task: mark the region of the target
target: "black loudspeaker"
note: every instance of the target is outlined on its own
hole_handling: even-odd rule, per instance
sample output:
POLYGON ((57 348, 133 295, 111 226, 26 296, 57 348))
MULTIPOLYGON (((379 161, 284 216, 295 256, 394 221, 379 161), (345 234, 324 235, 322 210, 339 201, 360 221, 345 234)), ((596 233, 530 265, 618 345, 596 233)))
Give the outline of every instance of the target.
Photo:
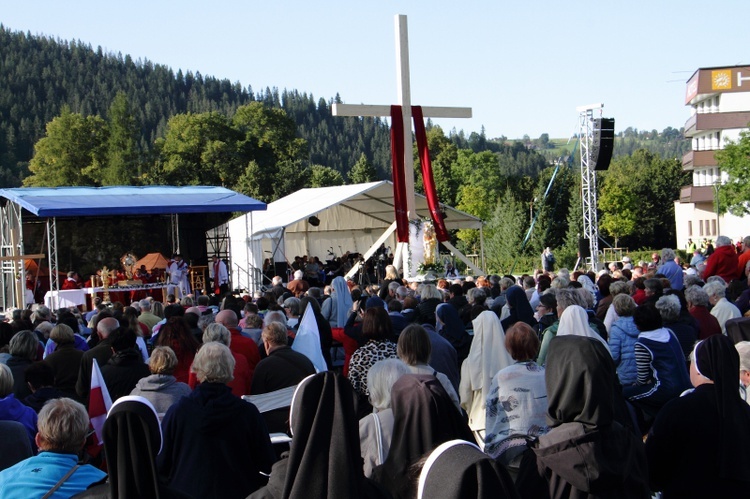
POLYGON ((274 265, 274 275, 282 277, 283 280, 286 280, 287 276, 287 270, 288 266, 286 262, 275 262, 274 265))
POLYGON ((614 136, 614 118, 599 118, 594 120, 593 137, 593 144, 591 150, 589 165, 592 169, 601 171, 608 169, 612 157, 614 136))
POLYGON ((314 216, 310 216, 308 219, 308 223, 313 226, 316 227, 320 225, 320 221, 318 217, 314 216))
POLYGON ((578 244, 578 250, 580 258, 587 258, 591 256, 590 250, 589 239, 579 237, 578 244))

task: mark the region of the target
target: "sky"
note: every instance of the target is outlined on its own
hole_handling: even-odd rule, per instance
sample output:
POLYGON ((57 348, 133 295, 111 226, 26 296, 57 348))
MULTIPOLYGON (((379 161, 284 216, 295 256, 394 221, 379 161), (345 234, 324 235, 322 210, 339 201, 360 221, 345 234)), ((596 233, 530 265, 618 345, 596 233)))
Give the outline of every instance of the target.
POLYGON ((686 80, 700 67, 750 64, 750 1, 746 0, 661 0, 620 2, 539 0, 535 1, 402 1, 384 0, 367 2, 320 0, 198 2, 193 0, 108 2, 83 0, 73 2, 0 0, 0 23, 11 30, 75 40, 131 57, 229 80, 258 90, 267 88, 295 89, 329 101, 338 93, 347 104, 393 104, 397 102, 396 61, 394 15, 405 14, 408 20, 411 93, 413 105, 472 107, 472 119, 435 119, 446 132, 463 129, 467 135, 484 127, 487 137, 536 138, 547 132, 551 138, 568 138, 578 130, 578 106, 603 103, 602 115, 616 119, 616 132, 629 127, 645 130, 683 127, 690 114, 684 102, 686 80))

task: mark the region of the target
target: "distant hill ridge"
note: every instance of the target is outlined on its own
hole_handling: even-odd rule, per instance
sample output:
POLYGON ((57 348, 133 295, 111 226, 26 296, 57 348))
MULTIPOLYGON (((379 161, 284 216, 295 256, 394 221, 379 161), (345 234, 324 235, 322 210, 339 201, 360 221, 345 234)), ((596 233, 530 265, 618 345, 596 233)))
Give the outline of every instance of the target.
MULTIPOLYGON (((299 135, 309 142, 309 163, 329 166, 345 175, 364 153, 383 179, 390 172, 389 131, 383 119, 332 117, 330 110, 331 103, 341 101, 338 95, 327 100, 296 90, 265 89, 260 91, 198 72, 174 72, 170 67, 147 60, 134 60, 128 55, 106 53, 81 41, 70 41, 12 31, 0 24, 0 159, 0 187, 16 187, 28 173, 28 163, 33 154, 35 142, 44 136, 46 124, 59 114, 64 104, 77 114, 105 116, 116 94, 121 91, 125 93, 141 129, 139 148, 143 155, 149 156, 156 138, 163 136, 169 119, 176 114, 215 111, 230 116, 241 106, 253 101, 283 109, 296 122, 299 135)), ((616 141, 615 154, 628 154, 641 146, 668 157, 681 155, 690 148, 681 131, 669 128, 661 133, 631 131, 616 141)), ((451 130, 447 136, 461 149, 498 151, 507 138, 487 140, 483 131, 468 134, 451 130)), ((566 149, 550 146, 559 143, 556 139, 542 143, 541 138, 522 142, 547 156, 558 155, 566 149)))

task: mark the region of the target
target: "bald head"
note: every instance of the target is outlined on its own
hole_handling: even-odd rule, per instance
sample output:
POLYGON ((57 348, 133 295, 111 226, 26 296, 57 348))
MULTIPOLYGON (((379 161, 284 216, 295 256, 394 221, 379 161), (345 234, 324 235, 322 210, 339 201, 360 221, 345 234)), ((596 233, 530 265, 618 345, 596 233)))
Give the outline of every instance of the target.
POLYGON ((221 310, 217 315, 214 322, 221 324, 227 328, 236 328, 238 324, 238 320, 237 316, 235 312, 231 310, 221 310))
POLYGON ((97 331, 99 335, 102 339, 109 337, 110 333, 111 333, 119 327, 119 323, 116 319, 111 317, 107 317, 98 322, 97 327, 97 331))

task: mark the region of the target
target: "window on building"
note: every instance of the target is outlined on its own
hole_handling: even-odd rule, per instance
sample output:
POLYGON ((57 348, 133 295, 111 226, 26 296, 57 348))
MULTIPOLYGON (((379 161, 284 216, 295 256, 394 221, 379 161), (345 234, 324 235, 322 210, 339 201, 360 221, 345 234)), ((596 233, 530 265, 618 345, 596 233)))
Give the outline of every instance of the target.
POLYGON ((692 221, 688 221, 688 236, 692 237, 693 236, 693 232, 692 221))
POLYGON ((704 227, 703 220, 699 220, 699 234, 700 236, 704 236, 704 227))
POLYGON ((711 235, 716 236, 717 234, 717 227, 716 220, 711 220, 711 235))

